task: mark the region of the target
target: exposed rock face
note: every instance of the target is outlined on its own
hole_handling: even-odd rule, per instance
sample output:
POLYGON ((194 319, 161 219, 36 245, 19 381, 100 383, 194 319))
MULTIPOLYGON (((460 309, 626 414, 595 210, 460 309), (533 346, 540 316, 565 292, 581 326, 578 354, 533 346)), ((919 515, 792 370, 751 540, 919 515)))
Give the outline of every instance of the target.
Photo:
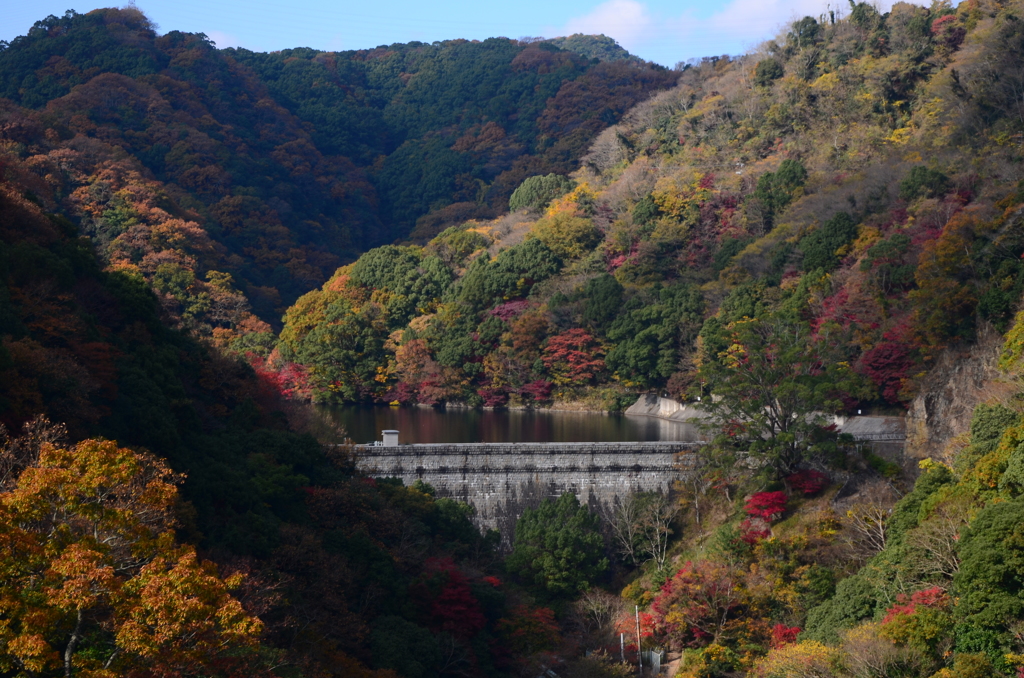
POLYGON ((924 381, 918 395, 911 403, 907 417, 907 441, 904 452, 907 458, 914 461, 930 457, 948 462, 946 447, 955 436, 969 431, 973 410, 980 403, 1008 398, 1015 390, 1015 386, 998 371, 997 364, 1003 342, 1002 336, 986 325, 979 334, 979 342, 972 346, 951 347, 942 352, 924 381))

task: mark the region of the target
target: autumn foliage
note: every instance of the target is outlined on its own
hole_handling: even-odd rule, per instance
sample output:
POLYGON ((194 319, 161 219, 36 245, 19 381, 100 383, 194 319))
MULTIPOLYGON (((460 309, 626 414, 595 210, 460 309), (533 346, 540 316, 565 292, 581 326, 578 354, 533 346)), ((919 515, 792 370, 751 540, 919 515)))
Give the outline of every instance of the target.
POLYGON ((725 564, 708 561, 702 561, 695 563, 686 563, 663 587, 651 605, 659 635, 665 637, 672 646, 681 647, 716 642, 734 626, 735 616, 741 606, 741 598, 735 573, 725 564))
POLYGON ((257 654, 262 626, 230 593, 241 583, 238 577, 219 578, 215 565, 200 560, 192 547, 176 545, 173 530, 177 479, 164 464, 152 456, 118 447, 113 441, 87 440, 72 446, 61 443, 60 431, 48 432, 43 421, 34 424, 35 440, 7 441, 0 454, 5 474, 0 491, 0 536, 4 543, 0 563, 4 576, 0 591, 8 620, 0 634, 0 663, 5 670, 47 675, 57 670, 92 676, 163 676, 200 673, 220 676, 271 675, 257 654))
POLYGON ((825 474, 819 471, 812 469, 804 469, 787 477, 785 481, 793 491, 798 492, 806 496, 811 496, 820 492, 828 486, 829 480, 825 474))
POLYGON ((778 491, 755 493, 749 497, 745 503, 745 510, 748 515, 752 517, 757 517, 769 522, 778 519, 786 509, 787 499, 785 492, 778 491))

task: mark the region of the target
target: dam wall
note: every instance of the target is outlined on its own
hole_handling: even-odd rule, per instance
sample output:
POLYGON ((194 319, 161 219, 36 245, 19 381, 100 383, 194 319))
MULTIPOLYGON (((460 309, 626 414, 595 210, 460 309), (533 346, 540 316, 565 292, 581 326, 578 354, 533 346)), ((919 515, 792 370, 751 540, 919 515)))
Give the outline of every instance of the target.
POLYGON ((417 444, 389 446, 356 445, 357 467, 372 477, 400 477, 407 486, 420 479, 436 488, 438 497, 448 497, 471 504, 475 508, 478 527, 501 530, 503 548, 510 548, 515 522, 525 509, 537 507, 545 498, 555 498, 572 491, 581 502, 596 510, 613 505, 616 500, 638 491, 669 492, 673 482, 685 470, 679 453, 698 448, 700 443, 674 442, 621 442, 617 443, 490 443, 468 444, 417 444))

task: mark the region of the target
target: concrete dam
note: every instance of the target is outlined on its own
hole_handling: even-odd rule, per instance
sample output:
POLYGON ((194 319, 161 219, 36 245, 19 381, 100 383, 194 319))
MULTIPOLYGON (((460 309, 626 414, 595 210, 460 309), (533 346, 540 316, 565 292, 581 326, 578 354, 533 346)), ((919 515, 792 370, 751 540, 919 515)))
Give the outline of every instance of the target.
MULTIPOLYGON (((400 478, 407 486, 419 479, 435 488, 439 497, 453 498, 474 506, 478 527, 498 529, 502 534, 502 548, 510 548, 516 521, 525 509, 537 507, 545 498, 556 498, 569 491, 594 510, 614 505, 617 500, 639 491, 669 492, 675 480, 686 472, 682 453, 697 449, 705 443, 694 441, 624 442, 492 443, 399 444, 397 431, 385 430, 382 442, 355 446, 358 469, 371 476, 400 478)), ((840 430, 887 459, 901 462, 905 436, 905 422, 899 417, 858 416, 833 420, 840 430)), ((625 414, 688 423, 706 416, 693 406, 645 394, 625 414)))
POLYGON ((534 508, 546 498, 554 498, 571 491, 582 501, 595 509, 638 491, 658 491, 667 493, 682 470, 680 453, 698 448, 702 443, 689 442, 539 443, 399 444, 385 432, 385 445, 356 445, 357 467, 371 476, 401 478, 407 486, 419 479, 435 487, 439 496, 466 502, 476 508, 476 523, 481 527, 499 529, 502 534, 503 547, 510 548, 516 520, 526 508, 534 508))

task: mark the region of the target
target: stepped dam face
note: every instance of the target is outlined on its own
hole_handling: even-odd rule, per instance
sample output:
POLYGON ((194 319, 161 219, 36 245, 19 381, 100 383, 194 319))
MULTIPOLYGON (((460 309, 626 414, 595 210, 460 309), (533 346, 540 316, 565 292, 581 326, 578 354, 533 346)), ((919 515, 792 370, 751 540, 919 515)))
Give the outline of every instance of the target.
POLYGON ((555 498, 571 491, 594 510, 614 505, 615 501, 637 491, 657 491, 666 493, 685 470, 684 452, 696 449, 702 443, 682 442, 618 442, 614 443, 521 443, 421 444, 381 446, 359 445, 355 449, 359 469, 371 476, 401 478, 407 486, 420 479, 436 488, 438 497, 448 497, 471 504, 475 510, 478 527, 499 530, 502 535, 502 548, 510 549, 516 520, 526 508, 534 508, 546 498, 555 498))

